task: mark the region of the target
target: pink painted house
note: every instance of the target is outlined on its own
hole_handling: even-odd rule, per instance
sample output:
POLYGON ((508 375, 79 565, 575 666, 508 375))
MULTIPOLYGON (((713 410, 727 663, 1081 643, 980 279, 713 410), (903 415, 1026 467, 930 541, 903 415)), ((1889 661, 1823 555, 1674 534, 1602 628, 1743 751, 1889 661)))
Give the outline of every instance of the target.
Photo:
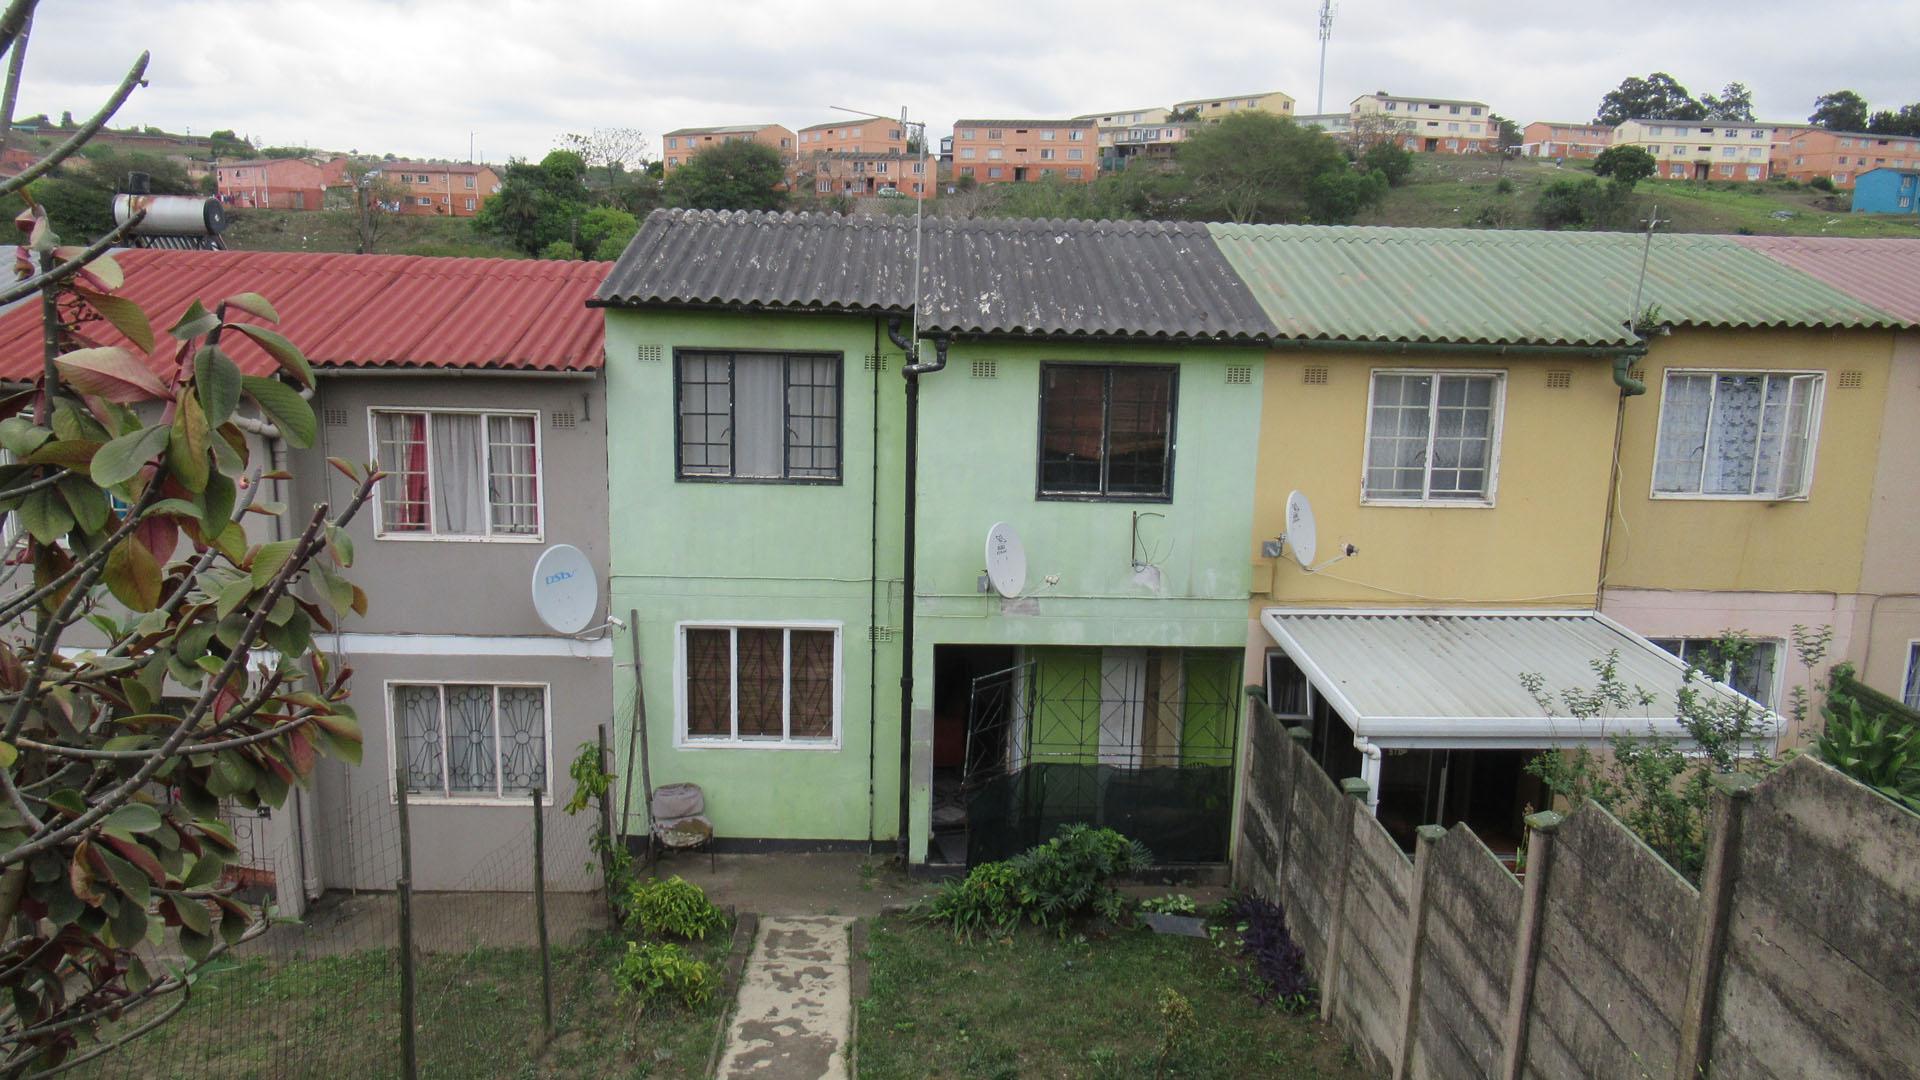
POLYGON ((300 158, 286 158, 220 162, 215 169, 217 194, 226 205, 237 208, 296 210, 318 210, 323 208, 324 191, 328 183, 328 168, 300 158))

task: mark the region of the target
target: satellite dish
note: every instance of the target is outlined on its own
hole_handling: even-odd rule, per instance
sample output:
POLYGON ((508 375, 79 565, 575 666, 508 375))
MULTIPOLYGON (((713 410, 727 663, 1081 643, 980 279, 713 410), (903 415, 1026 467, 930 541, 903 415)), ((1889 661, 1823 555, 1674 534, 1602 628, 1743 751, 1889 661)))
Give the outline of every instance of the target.
POLYGON ((986 566, 989 582, 1000 595, 1009 599, 1018 597, 1026 582, 1027 566, 1024 548, 1016 530, 1009 523, 997 522, 990 528, 986 542, 986 566))
POLYGON ((548 548, 536 562, 531 581, 532 600, 537 614, 550 629, 560 634, 575 634, 587 628, 599 603, 597 577, 588 559, 576 546, 561 544, 548 548))
POLYGON ((1317 548, 1317 532, 1315 519, 1310 502, 1302 492, 1295 490, 1290 493, 1286 502, 1286 523, 1282 538, 1289 547, 1296 562, 1303 568, 1309 568, 1315 556, 1317 548))

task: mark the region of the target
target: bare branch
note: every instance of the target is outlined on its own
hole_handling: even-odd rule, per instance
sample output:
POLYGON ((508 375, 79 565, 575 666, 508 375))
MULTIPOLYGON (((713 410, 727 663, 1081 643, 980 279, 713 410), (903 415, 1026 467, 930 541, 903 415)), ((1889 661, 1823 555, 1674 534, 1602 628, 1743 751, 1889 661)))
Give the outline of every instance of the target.
MULTIPOLYGON (((27 34, 37 0, 13 0, 0 16, 0 52, 4 52, 16 44, 24 44, 23 38, 27 34)), ((15 61, 17 71, 19 62, 15 61)))
POLYGON ((191 992, 189 988, 164 1012, 136 1028, 79 1056, 67 1060, 51 1069, 31 1074, 31 1080, 56 1076, 108 1054, 156 1029, 179 1013, 191 1001, 191 992))
POLYGON ((60 469, 53 473, 18 487, 0 491, 0 500, 11 500, 54 485, 72 474, 69 469, 60 469))
POLYGON ((32 22, 32 10, 37 0, 14 0, 0 20, 0 52, 9 52, 9 63, 4 89, 0 94, 0 152, 4 151, 11 133, 17 99, 32 22))
POLYGON ((66 140, 44 157, 15 176, 0 182, 0 196, 10 194, 22 188, 76 153, 94 134, 98 132, 126 101, 136 87, 140 85, 151 54, 143 52, 107 103, 66 140))

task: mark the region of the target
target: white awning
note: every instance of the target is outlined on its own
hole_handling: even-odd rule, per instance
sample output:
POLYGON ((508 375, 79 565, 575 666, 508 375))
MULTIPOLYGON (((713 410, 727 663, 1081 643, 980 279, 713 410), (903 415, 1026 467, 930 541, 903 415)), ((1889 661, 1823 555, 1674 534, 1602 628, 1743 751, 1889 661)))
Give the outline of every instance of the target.
MULTIPOLYGON (((1260 619, 1275 642, 1305 674, 1314 691, 1338 712, 1359 739, 1384 748, 1531 748, 1599 744, 1616 734, 1687 737, 1676 716, 1685 667, 1676 657, 1598 612, 1447 609, 1325 609, 1269 608, 1260 619), (1617 654, 1616 677, 1632 691, 1644 690, 1652 700, 1606 711, 1588 722, 1569 718, 1563 690, 1593 691, 1599 680, 1594 664, 1617 654), (1521 677, 1537 675, 1558 716, 1548 716, 1521 677)), ((1726 700, 1751 701, 1723 683, 1699 681, 1694 691, 1726 700)), ((1779 734, 1779 717, 1751 702, 1767 739, 1779 734)))

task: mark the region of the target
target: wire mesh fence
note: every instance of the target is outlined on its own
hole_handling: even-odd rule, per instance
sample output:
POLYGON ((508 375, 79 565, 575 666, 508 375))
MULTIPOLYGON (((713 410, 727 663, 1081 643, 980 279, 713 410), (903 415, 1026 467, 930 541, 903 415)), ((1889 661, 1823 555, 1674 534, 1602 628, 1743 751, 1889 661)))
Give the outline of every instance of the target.
MULTIPOLYGON (((593 843, 594 813, 566 814, 557 797, 490 811, 482 855, 461 861, 458 877, 433 879, 431 890, 411 889, 403 810, 389 786, 363 780, 332 792, 322 815, 308 802, 266 815, 248 809, 228 812, 242 851, 227 877, 238 897, 271 912, 269 929, 235 949, 196 979, 180 1012, 158 1029, 74 1071, 77 1076, 199 1078, 406 1076, 410 1048, 420 1077, 507 1077, 547 1073, 536 1064, 556 1031, 592 1012, 586 997, 604 992, 604 974, 617 947, 593 843), (412 1045, 406 1038, 406 974, 411 974, 412 1045), (402 908, 410 908, 410 934, 402 926, 402 908)), ((442 837, 444 830, 421 831, 416 817, 411 855, 417 868, 423 836, 442 837)), ((156 952, 149 963, 178 967, 184 958, 156 952)))

